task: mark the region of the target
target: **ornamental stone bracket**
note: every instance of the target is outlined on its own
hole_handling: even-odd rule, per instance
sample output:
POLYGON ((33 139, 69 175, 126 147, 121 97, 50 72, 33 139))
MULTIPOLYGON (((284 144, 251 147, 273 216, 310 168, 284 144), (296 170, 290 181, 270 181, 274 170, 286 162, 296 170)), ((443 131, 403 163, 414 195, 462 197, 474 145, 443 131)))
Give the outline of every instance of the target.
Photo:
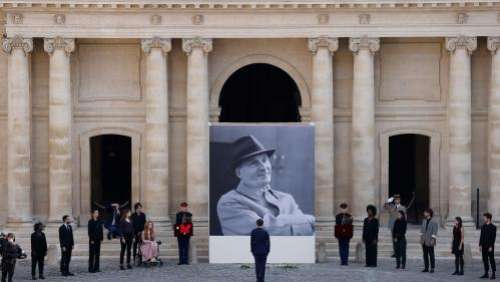
POLYGON ((308 47, 310 51, 314 54, 317 52, 318 48, 322 47, 326 47, 330 52, 330 53, 334 53, 338 48, 338 39, 336 38, 323 37, 319 37, 317 38, 310 38, 308 41, 308 47))
POLYGON ((172 47, 171 43, 171 39, 167 39, 156 37, 154 37, 150 39, 142 39, 141 42, 141 49, 146 53, 150 53, 152 48, 161 48, 161 49, 164 53, 168 53, 171 49, 172 47))
POLYGON ((380 47, 380 39, 378 38, 368 37, 364 36, 366 37, 350 38, 349 41, 349 48, 352 52, 356 53, 360 50, 363 49, 367 49, 371 52, 374 53, 378 51, 380 47))
POLYGON ((500 37, 488 37, 487 42, 487 49, 493 54, 495 54, 500 46, 500 37))
POLYGON ((19 36, 15 36, 11 38, 4 38, 2 41, 2 49, 5 53, 9 54, 11 53, 13 49, 21 49, 23 50, 25 54, 30 53, 33 49, 33 42, 32 38, 23 38, 19 36))
POLYGON ((459 36, 455 37, 447 37, 445 43, 446 49, 452 53, 457 49, 462 48, 466 49, 469 53, 470 55, 477 47, 477 39, 476 37, 464 36, 459 36))
POLYGON ((44 50, 51 56, 56 49, 61 49, 65 51, 66 55, 68 55, 75 50, 75 39, 71 38, 68 38, 57 37, 53 38, 45 38, 44 43, 44 50))
POLYGON ((206 53, 211 52, 213 48, 213 46, 212 39, 196 37, 195 38, 183 39, 182 45, 183 51, 187 53, 189 55, 195 47, 196 48, 202 48, 202 50, 206 53))

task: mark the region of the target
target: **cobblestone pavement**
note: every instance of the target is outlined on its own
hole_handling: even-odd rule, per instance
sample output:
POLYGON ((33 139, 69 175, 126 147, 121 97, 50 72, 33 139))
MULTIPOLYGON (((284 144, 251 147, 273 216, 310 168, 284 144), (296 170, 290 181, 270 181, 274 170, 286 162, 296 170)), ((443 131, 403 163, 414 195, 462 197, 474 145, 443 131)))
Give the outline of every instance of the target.
MULTIPOLYGON (((422 262, 413 260, 408 263, 407 270, 403 271, 394 269, 394 264, 392 260, 379 260, 379 268, 366 268, 361 264, 353 263, 349 266, 339 266, 337 262, 308 265, 294 265, 290 267, 275 265, 269 267, 266 276, 268 282, 343 281, 349 282, 364 281, 395 281, 395 279, 405 281, 423 281, 427 282, 438 281, 480 281, 479 277, 482 273, 482 266, 480 261, 476 261, 471 265, 466 266, 465 276, 450 276, 454 269, 453 262, 449 260, 438 260, 435 274, 421 273, 422 262)), ((196 265, 184 266, 178 266, 173 262, 167 262, 163 267, 147 268, 135 268, 131 270, 120 271, 115 261, 105 260, 102 267, 103 272, 96 274, 86 273, 87 266, 85 261, 80 260, 71 263, 71 272, 76 273, 74 277, 61 277, 58 272, 58 268, 50 265, 46 272, 47 281, 69 281, 73 282, 86 281, 108 281, 113 282, 136 281, 198 282, 247 282, 254 282, 254 269, 235 264, 226 265, 201 263, 196 265)), ((30 281, 30 260, 18 262, 15 275, 14 281, 30 281)))

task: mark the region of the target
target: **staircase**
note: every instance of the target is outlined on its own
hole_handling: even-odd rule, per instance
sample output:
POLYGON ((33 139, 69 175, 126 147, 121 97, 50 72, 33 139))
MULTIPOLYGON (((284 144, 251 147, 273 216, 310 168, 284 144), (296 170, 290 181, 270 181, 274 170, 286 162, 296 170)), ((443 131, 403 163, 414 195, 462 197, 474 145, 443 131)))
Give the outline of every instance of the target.
MULTIPOLYGON (((178 258, 177 241, 170 226, 156 226, 157 240, 163 241, 160 247, 160 256, 164 259, 176 260, 178 258)), ((327 260, 338 259, 338 242, 333 236, 334 230, 332 225, 318 225, 316 233, 316 245, 317 249, 322 243, 326 248, 326 256, 327 260)), ((192 239, 192 244, 195 248, 198 260, 204 262, 208 261, 208 230, 207 226, 196 225, 195 228, 195 235, 192 239)), ((407 257, 410 259, 420 259, 422 255, 420 240, 420 226, 409 225, 407 233, 407 257)), ((452 259, 451 248, 452 236, 450 227, 447 229, 441 228, 438 233, 437 245, 435 249, 436 253, 436 257, 443 259, 452 259)), ((86 227, 74 228, 75 246, 73 252, 73 258, 78 259, 86 259, 88 256, 88 240, 86 227)), ((6 228, 1 231, 5 233, 12 232, 16 235, 16 241, 26 252, 29 256, 30 246, 30 235, 32 232, 31 226, 24 227, 6 228)), ((392 254, 392 240, 389 230, 382 225, 379 232, 378 256, 382 258, 389 258, 392 254)), ((481 253, 478 247, 479 235, 479 230, 466 230, 465 242, 466 246, 466 253, 469 246, 472 258, 477 259, 481 258, 481 253)), ((120 251, 120 244, 118 239, 108 240, 105 238, 101 247, 101 257, 118 259, 120 251)), ((45 231, 49 247, 58 249, 58 226, 48 226, 45 231)), ((362 232, 361 227, 355 227, 354 236, 350 243, 350 259, 355 259, 357 246, 361 241, 361 236, 362 232)), ((496 256, 500 256, 500 238, 495 249, 496 256)))

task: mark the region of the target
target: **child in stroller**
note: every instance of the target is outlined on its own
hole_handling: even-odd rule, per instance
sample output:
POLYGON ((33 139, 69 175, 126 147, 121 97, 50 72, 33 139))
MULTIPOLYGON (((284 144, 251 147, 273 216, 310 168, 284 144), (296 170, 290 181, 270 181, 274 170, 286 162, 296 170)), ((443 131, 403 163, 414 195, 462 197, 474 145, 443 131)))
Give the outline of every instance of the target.
POLYGON ((162 241, 156 241, 155 236, 154 225, 152 221, 147 221, 145 225, 144 231, 142 233, 139 251, 139 264, 147 267, 154 265, 158 265, 162 267, 163 263, 159 257, 159 247, 162 241))

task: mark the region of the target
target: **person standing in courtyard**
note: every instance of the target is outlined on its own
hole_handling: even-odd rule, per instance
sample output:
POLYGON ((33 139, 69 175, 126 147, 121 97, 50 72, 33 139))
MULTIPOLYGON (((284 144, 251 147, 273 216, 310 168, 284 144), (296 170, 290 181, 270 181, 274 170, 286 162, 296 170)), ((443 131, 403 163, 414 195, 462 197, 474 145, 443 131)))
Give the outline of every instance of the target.
POLYGON ((88 222, 89 251, 89 260, 88 271, 91 273, 100 272, 100 254, 101 244, 103 240, 103 222, 99 218, 99 212, 96 208, 91 214, 91 218, 88 222))
MULTIPOLYGON (((388 228, 391 233, 391 234, 393 238, 393 234, 392 234, 395 221, 396 221, 399 216, 399 211, 403 211, 406 215, 406 207, 401 204, 401 198, 399 194, 396 194, 392 196, 394 197, 389 198, 385 204, 384 203, 384 208, 389 214, 388 228)), ((394 240, 393 243, 393 255, 391 256, 395 257, 396 250, 396 246, 394 240)))
POLYGON ((120 254, 120 269, 125 271, 124 262, 125 251, 126 253, 127 270, 132 268, 131 263, 131 253, 132 243, 134 235, 134 230, 133 225, 131 219, 131 213, 129 209, 125 208, 122 212, 122 217, 120 221, 120 235, 121 233, 120 242, 121 247, 120 254))
POLYGON ((341 265, 348 265, 349 250, 349 246, 350 240, 353 236, 353 219, 352 215, 348 213, 347 208, 348 210, 348 206, 345 202, 340 205, 340 213, 336 214, 335 236, 338 240, 339 249, 339 253, 341 260, 341 265))
POLYGON ((32 279, 36 281, 36 268, 38 264, 38 271, 40 279, 45 279, 44 274, 44 260, 47 253, 47 244, 46 237, 43 231, 44 225, 39 222, 34 225, 34 231, 31 235, 31 264, 32 268, 31 269, 32 279))
POLYGON ((377 248, 379 228, 379 222, 376 217, 377 211, 376 207, 372 205, 368 205, 366 209, 368 217, 364 219, 363 230, 362 238, 365 245, 366 267, 377 267, 377 248))
POLYGON ((71 217, 68 215, 64 215, 62 219, 63 223, 59 228, 59 241, 61 249, 60 271, 63 276, 73 276, 74 274, 69 271, 69 266, 71 259, 72 252, 74 245, 74 241, 73 232, 71 224, 71 217))
POLYGON ((407 224, 406 215, 404 211, 400 210, 398 213, 398 216, 394 223, 393 227, 392 232, 393 245, 395 246, 396 268, 399 269, 405 269, 406 263, 406 258, 407 242, 406 238, 407 224))
POLYGON ((261 218, 256 221, 256 227, 251 233, 251 251, 254 257, 257 282, 265 282, 265 271, 267 258, 270 251, 270 237, 268 232, 263 228, 264 222, 261 218))
POLYGON ((438 224, 433 220, 433 210, 429 208, 424 211, 424 219, 421 228, 421 241, 423 252, 424 266, 424 270, 421 272, 427 272, 434 273, 435 265, 435 255, 434 248, 436 244, 438 228, 438 224), (429 268, 429 261, 430 263, 430 271, 429 268))
POLYGON ((182 224, 184 216, 185 217, 193 218, 192 217, 192 213, 188 211, 188 203, 184 202, 182 202, 181 204, 180 202, 179 210, 176 215, 176 220, 175 224, 178 225, 182 224))
POLYGON ((464 275, 464 230, 461 217, 455 217, 455 222, 453 230, 452 252, 455 256, 455 272, 451 275, 464 275))
POLYGON ((141 241, 142 233, 144 230, 146 223, 146 214, 142 211, 143 208, 141 203, 137 202, 134 206, 134 212, 131 217, 132 223, 134 227, 134 231, 133 254, 133 259, 134 263, 136 262, 138 245, 139 246, 141 241))
POLYGON ((192 220, 190 216, 185 213, 182 218, 182 222, 175 226, 175 235, 178 241, 179 257, 179 261, 178 265, 189 265, 189 249, 190 239, 193 234, 193 227, 192 220))
POLYGON ((1 268, 2 272, 1 279, 2 282, 12 282, 13 278, 17 259, 22 257, 23 253, 22 249, 15 243, 15 238, 13 233, 8 233, 6 237, 6 241, 2 248, 2 257, 1 268))
POLYGON ((484 213, 483 217, 484 223, 481 228, 480 238, 479 245, 482 255, 482 259, 485 273, 481 278, 488 278, 490 266, 492 271, 490 279, 492 280, 496 279, 496 265, 494 255, 494 249, 496 237, 497 228, 492 222, 492 217, 491 213, 484 213))

